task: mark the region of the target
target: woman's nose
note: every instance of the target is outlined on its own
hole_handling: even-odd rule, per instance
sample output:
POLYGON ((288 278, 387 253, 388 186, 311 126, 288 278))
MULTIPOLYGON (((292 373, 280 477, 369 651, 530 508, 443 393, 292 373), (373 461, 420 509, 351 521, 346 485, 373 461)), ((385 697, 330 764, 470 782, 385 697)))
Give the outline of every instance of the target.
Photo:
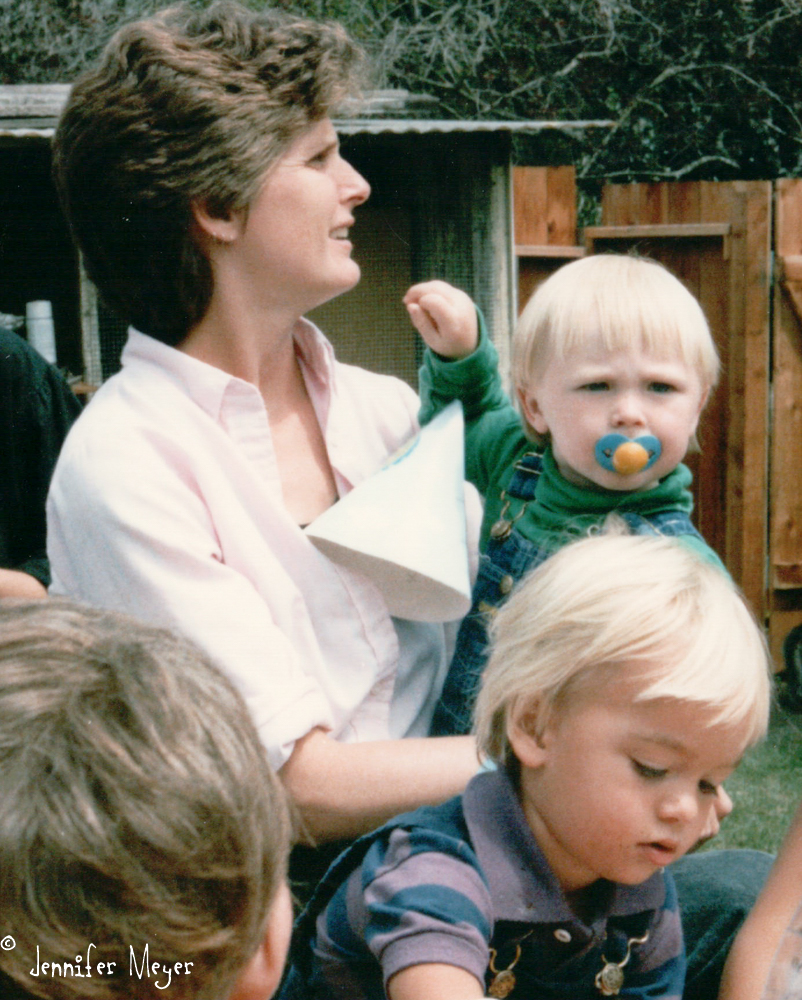
POLYGON ((365 178, 347 161, 341 158, 341 172, 340 187, 343 201, 348 202, 354 206, 364 203, 371 193, 371 187, 365 178))

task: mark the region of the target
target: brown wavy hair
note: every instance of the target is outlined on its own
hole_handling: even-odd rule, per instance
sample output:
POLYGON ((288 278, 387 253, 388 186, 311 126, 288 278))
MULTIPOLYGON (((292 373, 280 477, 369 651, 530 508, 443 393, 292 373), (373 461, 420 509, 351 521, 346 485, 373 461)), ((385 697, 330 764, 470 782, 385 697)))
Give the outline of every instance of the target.
POLYGON ((362 64, 361 51, 340 25, 309 20, 273 10, 253 12, 229 0, 219 0, 201 12, 180 5, 121 28, 108 43, 99 66, 82 76, 74 85, 53 139, 53 172, 64 210, 88 273, 109 307, 137 329, 171 345, 179 343, 206 312, 212 293, 212 270, 196 239, 192 203, 203 204, 212 215, 225 219, 232 210, 247 210, 270 168, 292 141, 357 91, 362 64))

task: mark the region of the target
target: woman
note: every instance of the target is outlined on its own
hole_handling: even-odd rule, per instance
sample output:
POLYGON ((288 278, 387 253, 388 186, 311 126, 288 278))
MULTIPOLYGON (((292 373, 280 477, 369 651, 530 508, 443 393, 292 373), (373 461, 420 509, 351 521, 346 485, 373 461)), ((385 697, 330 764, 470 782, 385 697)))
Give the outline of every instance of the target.
POLYGON ((356 835, 402 809, 444 799, 460 790, 478 765, 472 740, 399 739, 426 732, 447 659, 444 626, 394 621, 371 581, 330 561, 315 549, 301 529, 371 472, 416 428, 417 396, 399 381, 339 364, 321 333, 302 317, 306 311, 352 288, 360 278, 349 238, 355 210, 369 195, 368 184, 341 156, 329 113, 354 87, 359 53, 342 29, 268 11, 259 15, 227 2, 199 12, 178 8, 121 29, 108 45, 101 64, 75 85, 54 138, 54 174, 70 224, 90 275, 108 304, 132 325, 119 373, 101 388, 62 452, 49 499, 49 546, 55 591, 181 629, 230 672, 243 689, 270 755, 299 808, 307 837, 317 842, 356 835))

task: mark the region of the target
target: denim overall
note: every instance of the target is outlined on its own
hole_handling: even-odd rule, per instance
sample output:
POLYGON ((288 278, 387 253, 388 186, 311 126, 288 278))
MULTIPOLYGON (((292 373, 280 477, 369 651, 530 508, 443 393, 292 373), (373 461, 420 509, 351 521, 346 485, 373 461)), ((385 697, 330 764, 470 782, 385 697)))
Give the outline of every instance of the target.
MULTIPOLYGON (((486 551, 481 557, 477 579, 473 589, 471 609, 460 626, 453 656, 440 698, 435 709, 430 733, 434 736, 464 734, 470 732, 473 708, 481 677, 488 655, 487 624, 523 576, 546 560, 554 552, 523 537, 514 524, 524 513, 529 502, 534 499, 539 477, 542 472, 542 456, 537 452, 528 452, 516 462, 510 483, 502 494, 503 506, 499 520, 493 525, 486 551), (519 501, 521 505, 513 516, 508 516, 511 500, 519 501)), ((644 516, 634 512, 613 510, 627 523, 632 534, 656 534, 668 536, 690 535, 702 538, 685 512, 674 510, 644 516)))

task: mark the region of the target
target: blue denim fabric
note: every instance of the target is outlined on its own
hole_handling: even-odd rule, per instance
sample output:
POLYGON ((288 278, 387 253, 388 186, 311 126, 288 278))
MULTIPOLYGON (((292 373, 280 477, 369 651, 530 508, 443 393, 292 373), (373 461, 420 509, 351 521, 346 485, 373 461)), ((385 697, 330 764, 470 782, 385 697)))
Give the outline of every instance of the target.
MULTIPOLYGON (((482 673, 488 657, 487 624, 523 576, 546 560, 553 552, 526 539, 514 526, 516 516, 508 518, 510 530, 506 537, 491 538, 480 560, 478 576, 472 592, 472 605, 459 630, 454 653, 439 701, 436 706, 430 731, 433 736, 464 734, 470 731, 474 704, 482 673)), ((627 524, 633 534, 657 534, 669 536, 691 535, 702 539, 687 514, 681 511, 667 511, 646 517, 635 512, 615 511, 627 524)), ((529 453, 518 462, 510 484, 505 491, 505 498, 514 498, 524 505, 516 513, 520 516, 527 503, 533 499, 541 469, 540 455, 529 453)))

